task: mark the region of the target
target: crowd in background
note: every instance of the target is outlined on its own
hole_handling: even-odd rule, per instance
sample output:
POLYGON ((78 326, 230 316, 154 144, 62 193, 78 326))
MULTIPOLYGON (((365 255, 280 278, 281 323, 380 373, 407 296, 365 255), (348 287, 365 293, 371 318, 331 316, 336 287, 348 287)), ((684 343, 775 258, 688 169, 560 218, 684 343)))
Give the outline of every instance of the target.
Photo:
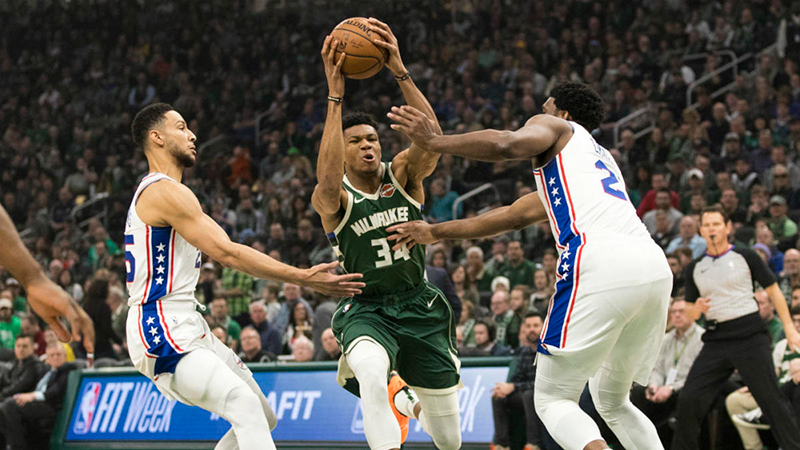
MULTIPOLYGON (((624 174, 629 197, 655 240, 666 250, 675 276, 674 297, 682 295, 682 267, 704 252, 705 242, 698 235, 698 212, 719 202, 735 223, 731 242, 756 249, 778 276, 786 298, 800 301, 800 259, 797 222, 800 211, 800 41, 786 38, 800 25, 797 3, 768 0, 687 2, 683 0, 599 1, 422 0, 365 4, 347 1, 185 0, 121 2, 108 1, 8 0, 0 5, 0 199, 47 273, 83 305, 97 324, 97 358, 124 363, 126 302, 123 228, 131 197, 148 164, 130 138, 130 120, 141 107, 157 101, 169 102, 187 119, 198 140, 198 165, 185 171, 183 181, 231 238, 300 268, 334 259, 309 199, 314 186, 316 157, 325 117, 327 87, 318 51, 326 34, 343 18, 364 14, 384 19, 397 35, 406 67, 431 103, 446 134, 492 128, 515 130, 537 113, 554 84, 567 80, 588 82, 606 101, 606 122, 593 134, 613 154, 624 174), (615 122, 646 106, 650 113, 626 123, 615 140, 615 122), (753 53, 733 71, 714 72, 731 61, 730 51, 738 57, 753 53), (703 78, 690 100, 695 106, 687 107, 687 87, 703 78), (652 122, 656 128, 636 139, 652 122), (732 82, 724 96, 715 93, 732 82)), ((505 355, 528 340, 522 326, 528 310, 544 315, 553 289, 557 257, 550 226, 543 224, 498 238, 437 244, 428 248, 429 265, 446 269, 463 304, 458 330, 461 355, 505 355)), ((259 280, 205 260, 196 294, 215 333, 249 361, 337 359, 339 353, 328 324, 335 300, 289 285, 259 280)), ((429 222, 468 217, 528 194, 535 185, 528 162, 479 163, 445 155, 426 184, 426 212, 429 222), (493 183, 495 195, 480 195, 453 208, 457 197, 485 183, 493 183)), ((389 129, 385 113, 403 100, 400 91, 387 70, 369 80, 347 82, 346 110, 371 112, 378 121, 384 162, 409 145, 403 136, 389 129)), ((37 336, 37 353, 42 355, 51 336, 30 313, 19 284, 0 268, 0 358, 13 359, 14 336, 22 332, 37 336)), ((80 346, 68 350, 68 358, 83 357, 80 346)))

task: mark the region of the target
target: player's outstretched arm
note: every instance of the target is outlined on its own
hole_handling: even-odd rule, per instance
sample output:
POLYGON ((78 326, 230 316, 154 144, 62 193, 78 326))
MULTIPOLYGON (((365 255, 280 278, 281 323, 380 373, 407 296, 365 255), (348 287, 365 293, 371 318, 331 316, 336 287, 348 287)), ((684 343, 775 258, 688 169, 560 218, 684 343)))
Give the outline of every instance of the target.
MULTIPOLYGON (((342 102, 329 100, 326 120, 320 145, 317 166, 317 177, 318 183, 312 195, 312 203, 316 211, 321 214, 325 222, 339 214, 342 208, 341 201, 342 179, 344 175, 344 166, 345 148, 342 127, 342 102)), ((344 78, 341 72, 342 65, 347 55, 343 53, 338 63, 335 62, 335 50, 338 40, 334 40, 331 36, 327 36, 322 47, 321 53, 325 68, 330 97, 341 99, 344 95, 344 78)))
POLYGON ((389 117, 395 122, 391 127, 406 134, 414 144, 428 151, 457 155, 470 159, 489 162, 511 160, 529 160, 553 147, 562 136, 571 136, 571 127, 565 120, 552 116, 541 114, 533 117, 521 128, 515 131, 485 130, 455 135, 440 135, 436 133, 436 127, 431 120, 418 110, 410 106, 393 107, 389 117))
MULTIPOLYGON (((371 30, 381 38, 372 41, 377 45, 386 49, 389 54, 386 65, 398 82, 404 97, 408 105, 417 109, 431 119, 440 135, 442 132, 432 107, 427 99, 414 82, 403 63, 400 53, 397 39, 388 25, 375 18, 369 18, 368 21, 371 25, 371 30)), ((419 185, 419 189, 412 188, 412 192, 408 193, 423 204, 421 181, 432 174, 436 167, 440 153, 428 152, 412 144, 407 155, 395 157, 392 166, 394 175, 402 185, 406 186, 409 182, 419 185), (419 191, 419 196, 415 196, 416 191, 419 191)))
POLYGON ((354 280, 361 278, 362 274, 334 275, 328 272, 337 266, 338 262, 317 265, 309 269, 299 269, 282 263, 252 248, 231 241, 222 228, 209 216, 204 213, 198 200, 188 187, 181 184, 167 181, 160 181, 153 184, 141 194, 137 209, 140 217, 147 223, 156 225, 165 224, 172 226, 183 238, 215 260, 226 266, 258 278, 292 283, 308 287, 327 295, 336 296, 351 296, 361 293, 360 289, 365 284, 354 280))
POLYGON ((397 251, 404 243, 410 248, 417 244, 428 244, 443 240, 470 239, 491 237, 515 230, 521 229, 536 223, 547 221, 547 212, 536 192, 521 197, 511 205, 495 209, 473 218, 451 221, 435 224, 430 224, 420 221, 414 221, 392 226, 386 230, 391 234, 387 239, 397 241, 393 247, 397 251))
POLYGON ((4 208, 0 205, 0 242, 4 243, 0 249, 0 263, 8 269, 26 290, 28 294, 28 302, 34 311, 50 326, 61 341, 66 342, 70 341, 70 334, 62 324, 60 318, 66 318, 70 324, 72 331, 72 337, 77 341, 82 340, 84 347, 88 353, 93 353, 95 336, 93 323, 85 312, 65 291, 48 279, 41 268, 31 255, 21 240, 10 218, 4 208))

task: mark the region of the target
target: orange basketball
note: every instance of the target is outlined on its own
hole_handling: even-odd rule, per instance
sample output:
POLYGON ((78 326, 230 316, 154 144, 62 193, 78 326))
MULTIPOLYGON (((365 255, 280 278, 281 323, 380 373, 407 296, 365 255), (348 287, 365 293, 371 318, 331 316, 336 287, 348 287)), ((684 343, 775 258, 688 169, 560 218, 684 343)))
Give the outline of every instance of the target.
POLYGON ((388 55, 386 50, 374 44, 372 40, 381 37, 372 31, 366 18, 360 17, 354 17, 343 21, 335 27, 331 34, 332 38, 340 40, 336 52, 336 61, 338 62, 340 53, 345 53, 347 57, 342 67, 342 73, 347 77, 353 79, 364 79, 374 76, 383 68, 388 55))

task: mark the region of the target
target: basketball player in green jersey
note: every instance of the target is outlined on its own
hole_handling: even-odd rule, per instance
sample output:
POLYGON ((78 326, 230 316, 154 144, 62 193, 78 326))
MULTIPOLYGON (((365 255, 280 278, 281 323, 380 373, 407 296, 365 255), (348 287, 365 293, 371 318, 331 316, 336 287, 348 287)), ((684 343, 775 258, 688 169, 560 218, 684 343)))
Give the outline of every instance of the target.
MULTIPOLYGON (((399 449, 401 442, 401 431, 388 399, 387 376, 394 368, 416 393, 422 410, 402 394, 394 397, 394 402, 401 414, 417 417, 439 449, 459 449, 461 444, 457 390, 460 384, 452 309, 443 294, 425 280, 425 249, 419 246, 391 251, 386 228, 393 224, 420 219, 424 202, 423 179, 434 171, 439 157, 414 146, 400 153, 389 164, 381 162, 381 148, 374 119, 361 112, 342 117, 343 78, 341 68, 345 55, 335 64, 335 52, 338 42, 328 35, 321 51, 329 88, 327 117, 320 147, 317 168, 318 183, 312 197, 312 204, 321 217, 329 239, 345 270, 364 274, 362 295, 341 300, 332 318, 332 328, 342 350, 337 381, 345 387, 356 379, 362 403, 365 433, 371 450, 399 449)), ((408 75, 400 56, 395 36, 387 25, 375 19, 369 19, 373 41, 388 51, 387 66, 397 80, 407 102, 435 120, 432 107, 408 75)))

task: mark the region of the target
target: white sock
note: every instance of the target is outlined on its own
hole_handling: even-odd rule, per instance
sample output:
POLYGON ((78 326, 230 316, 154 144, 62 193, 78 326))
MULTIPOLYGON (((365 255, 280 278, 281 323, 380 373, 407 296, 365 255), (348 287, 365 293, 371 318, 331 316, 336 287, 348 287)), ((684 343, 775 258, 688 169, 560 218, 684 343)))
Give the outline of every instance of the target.
POLYGON ((396 408, 400 413, 407 417, 411 418, 415 418, 414 411, 415 405, 419 402, 414 391, 409 388, 405 388, 398 391, 395 395, 393 400, 396 408))

